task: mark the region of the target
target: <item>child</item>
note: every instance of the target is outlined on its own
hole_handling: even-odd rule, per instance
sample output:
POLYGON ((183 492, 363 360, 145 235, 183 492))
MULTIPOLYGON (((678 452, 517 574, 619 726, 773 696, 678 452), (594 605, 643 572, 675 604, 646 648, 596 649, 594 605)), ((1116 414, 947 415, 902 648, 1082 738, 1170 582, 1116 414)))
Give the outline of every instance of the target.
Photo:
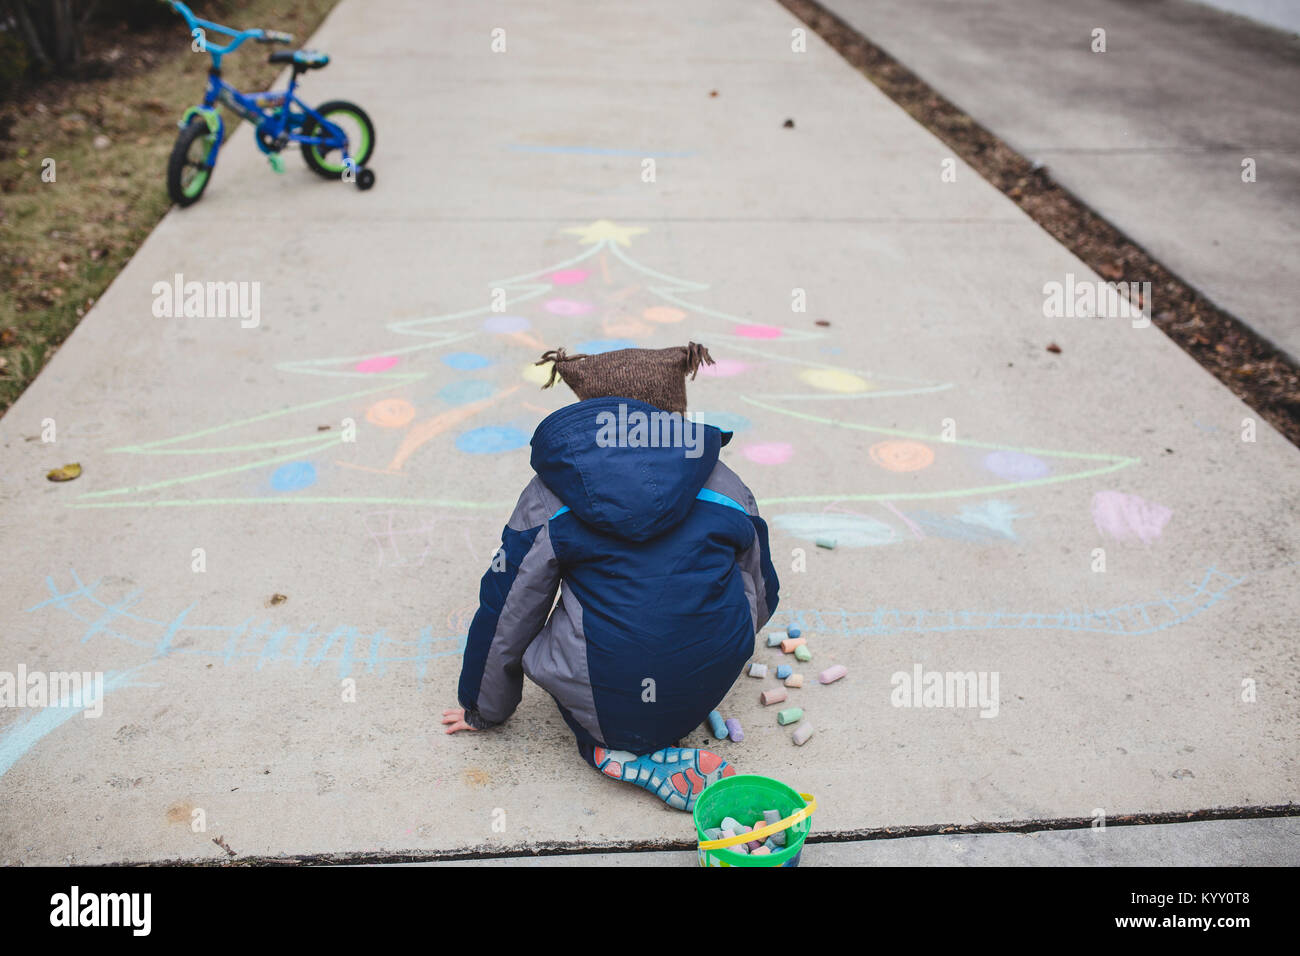
POLYGON ((447 733, 490 728, 508 720, 520 700, 525 675, 552 695, 588 763, 612 778, 636 784, 678 809, 691 811, 699 791, 736 770, 712 751, 675 747, 718 706, 753 653, 755 637, 777 607, 778 581, 769 553, 767 528, 746 485, 717 456, 732 434, 686 419, 685 376, 713 362, 705 348, 692 342, 687 348, 618 350, 591 356, 548 351, 537 364, 553 362, 548 388, 559 374, 581 400, 546 417, 533 435, 531 463, 536 475, 520 497, 480 588, 480 607, 469 630, 459 685, 460 708, 443 712, 447 733))

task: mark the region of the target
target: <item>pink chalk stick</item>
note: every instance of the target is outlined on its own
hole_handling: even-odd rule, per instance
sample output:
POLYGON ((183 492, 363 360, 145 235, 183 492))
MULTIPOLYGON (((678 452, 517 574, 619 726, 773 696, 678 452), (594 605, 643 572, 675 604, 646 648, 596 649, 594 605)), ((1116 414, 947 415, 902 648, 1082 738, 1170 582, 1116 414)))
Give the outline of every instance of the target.
POLYGON ((780 646, 783 652, 788 654, 793 652, 799 646, 806 644, 806 639, 801 637, 797 638, 788 638, 782 641, 780 646))
POLYGON ((840 679, 847 674, 847 668, 843 665, 836 664, 822 671, 819 675, 819 681, 823 684, 828 684, 840 679))
POLYGON ((787 692, 782 688, 778 688, 765 689, 761 694, 761 701, 764 706, 768 706, 785 701, 787 698, 787 692))

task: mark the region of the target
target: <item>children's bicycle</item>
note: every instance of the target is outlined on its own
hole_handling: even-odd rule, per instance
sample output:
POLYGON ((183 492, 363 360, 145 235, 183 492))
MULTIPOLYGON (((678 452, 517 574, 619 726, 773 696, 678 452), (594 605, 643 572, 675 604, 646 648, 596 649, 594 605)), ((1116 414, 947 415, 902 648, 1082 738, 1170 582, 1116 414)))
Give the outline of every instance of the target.
POLYGON ((284 170, 281 152, 291 143, 298 144, 307 167, 325 179, 351 181, 362 191, 373 187, 376 174, 365 165, 374 151, 375 125, 358 105, 344 100, 332 100, 313 110, 295 94, 300 74, 328 65, 329 56, 308 50, 272 52, 267 61, 293 67, 287 90, 243 94, 222 78, 221 59, 249 39, 265 44, 291 44, 294 40, 290 34, 258 29, 236 30, 196 17, 186 4, 177 0, 164 0, 187 21, 195 50, 208 53, 212 60, 203 104, 186 110, 168 165, 167 181, 170 198, 183 208, 199 200, 210 181, 224 138, 224 124, 217 107, 219 103, 255 125, 255 141, 276 173, 284 170), (228 39, 224 45, 212 43, 209 33, 228 39))

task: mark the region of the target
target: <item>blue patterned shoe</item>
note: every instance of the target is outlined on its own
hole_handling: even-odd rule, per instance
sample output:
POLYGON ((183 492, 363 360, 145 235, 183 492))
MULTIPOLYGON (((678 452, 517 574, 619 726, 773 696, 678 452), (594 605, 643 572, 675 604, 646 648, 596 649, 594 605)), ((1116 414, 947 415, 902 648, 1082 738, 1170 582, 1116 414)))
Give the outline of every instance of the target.
POLYGON ((689 812, 693 810, 698 794, 711 784, 736 773, 735 768, 711 751, 699 749, 665 748, 640 757, 627 751, 616 751, 598 747, 594 750, 593 758, 597 769, 610 778, 634 784, 656 795, 671 807, 689 812))

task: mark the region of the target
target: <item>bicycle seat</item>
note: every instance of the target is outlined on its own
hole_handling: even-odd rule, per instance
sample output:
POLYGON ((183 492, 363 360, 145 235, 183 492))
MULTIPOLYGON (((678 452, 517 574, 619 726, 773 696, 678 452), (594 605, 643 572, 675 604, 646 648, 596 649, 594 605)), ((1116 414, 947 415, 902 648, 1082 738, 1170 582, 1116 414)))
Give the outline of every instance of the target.
POLYGON ((300 71, 321 68, 329 63, 329 55, 309 50, 297 50, 295 51, 278 51, 271 54, 268 58, 268 62, 274 64, 292 64, 296 70, 300 71))

